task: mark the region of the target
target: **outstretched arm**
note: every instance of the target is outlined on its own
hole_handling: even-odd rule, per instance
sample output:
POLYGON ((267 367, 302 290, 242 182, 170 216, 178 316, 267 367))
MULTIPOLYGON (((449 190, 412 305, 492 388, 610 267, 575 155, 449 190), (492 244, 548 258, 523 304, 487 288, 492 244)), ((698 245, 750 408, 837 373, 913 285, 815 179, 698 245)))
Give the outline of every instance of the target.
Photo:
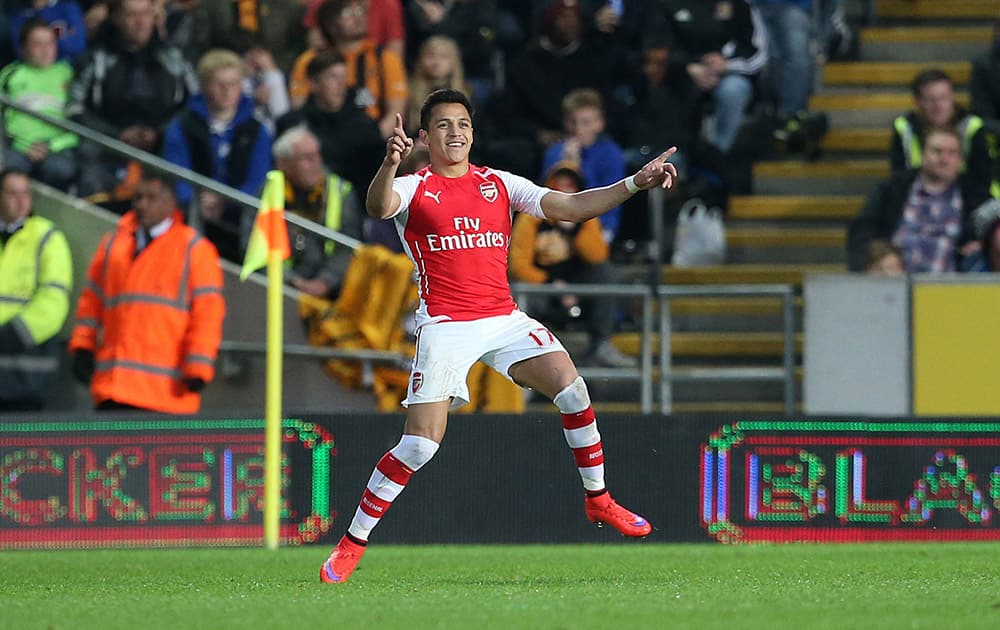
POLYGON ((386 155, 381 164, 369 187, 366 202, 366 210, 370 216, 382 219, 391 216, 399 206, 401 202, 399 195, 392 190, 392 183, 400 163, 409 155, 413 147, 413 140, 405 134, 401 113, 396 113, 396 126, 386 142, 386 155))
POLYGON ((544 195, 541 200, 541 208, 548 219, 581 222, 601 215, 622 203, 638 191, 660 186, 666 189, 670 188, 677 179, 677 171, 673 164, 665 161, 677 151, 676 147, 672 147, 645 165, 636 173, 608 186, 589 189, 575 193, 566 193, 552 191, 544 195))

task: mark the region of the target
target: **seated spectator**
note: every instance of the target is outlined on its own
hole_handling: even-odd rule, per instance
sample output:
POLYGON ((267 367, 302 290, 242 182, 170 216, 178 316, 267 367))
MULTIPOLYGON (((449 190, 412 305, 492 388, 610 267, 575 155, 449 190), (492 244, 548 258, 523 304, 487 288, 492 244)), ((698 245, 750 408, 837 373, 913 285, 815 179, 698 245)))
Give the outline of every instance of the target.
POLYGON ((15 0, 7 10, 10 14, 10 31, 15 53, 23 57, 20 49, 23 45, 19 40, 19 34, 23 26, 28 20, 37 19, 51 26, 57 38, 58 52, 58 59, 71 63, 83 53, 87 44, 87 30, 80 4, 74 0, 15 0))
POLYGON ((865 267, 865 272, 872 275, 891 276, 899 276, 905 274, 902 251, 889 241, 876 239, 869 242, 867 250, 867 261, 865 267))
MULTIPOLYGON (((254 115, 255 106, 251 98, 243 94, 244 64, 239 56, 229 50, 215 50, 207 52, 198 63, 197 73, 202 93, 192 96, 186 109, 173 119, 166 130, 162 157, 173 163, 252 195, 259 191, 271 166, 272 135, 254 115)), ((205 235, 216 244, 223 258, 239 260, 242 227, 251 223, 249 215, 244 221, 242 205, 229 203, 217 193, 202 189, 198 194, 198 207, 205 222, 205 235)), ((190 184, 178 183, 177 198, 182 207, 191 203, 194 193, 190 184)))
MULTIPOLYGON (((328 46, 338 51, 346 61, 348 86, 353 89, 353 103, 378 123, 383 138, 389 137, 395 124, 395 114, 405 111, 407 95, 407 75, 403 58, 391 49, 381 48, 368 35, 368 11, 366 0, 328 0, 319 7, 317 15, 318 25, 328 46)), ((308 95, 307 66, 318 51, 308 49, 296 61, 291 74, 289 89, 293 107, 299 106, 308 95)))
MULTIPOLYGON (((512 230, 510 248, 510 273, 512 280, 534 284, 550 283, 557 287, 573 283, 612 284, 620 281, 609 260, 609 247, 601 232, 601 225, 595 218, 581 224, 559 221, 543 221, 519 212, 512 230)), ((610 367, 635 367, 635 359, 621 353, 611 342, 615 320, 616 300, 592 297, 581 300, 576 295, 564 294, 551 297, 539 295, 528 312, 546 311, 537 315, 540 319, 563 324, 578 317, 584 320, 590 340, 586 362, 610 367)), ((555 166, 545 185, 560 192, 578 192, 586 187, 581 173, 573 164, 561 163, 555 166)))
POLYGON ((279 68, 287 70, 296 56, 304 49, 305 32, 301 24, 304 13, 304 3, 292 0, 199 0, 192 12, 192 31, 191 36, 192 58, 198 58, 210 49, 223 48, 244 52, 248 49, 248 41, 268 50, 273 54, 279 68))
POLYGON ((663 0, 649 17, 645 38, 647 47, 666 48, 670 65, 675 69, 686 71, 699 90, 713 104, 711 141, 722 153, 728 153, 735 143, 747 110, 754 97, 756 79, 767 62, 767 41, 764 29, 757 25, 747 0, 736 0, 724 2, 705 2, 701 0, 663 0))
POLYGON ((1000 201, 990 201, 977 209, 973 216, 974 234, 980 245, 980 250, 968 256, 962 261, 962 271, 971 272, 1000 272, 1000 201))
MULTIPOLYGON (((349 181, 324 169, 318 140, 312 132, 301 126, 285 131, 276 141, 273 148, 276 166, 286 175, 285 209, 290 212, 358 240, 362 238, 363 212, 353 187, 349 181)), ((287 282, 305 293, 317 297, 333 300, 338 296, 352 255, 352 249, 289 224, 288 229, 291 248, 291 266, 285 270, 287 282)))
MULTIPOLYGON (((0 70, 0 92, 10 99, 52 117, 62 118, 68 98, 68 87, 73 75, 72 68, 65 62, 56 60, 55 34, 52 28, 40 20, 31 19, 23 23, 19 40, 22 61, 16 61, 0 70)), ((22 170, 47 184, 66 191, 76 179, 77 169, 76 148, 79 142, 77 136, 42 122, 27 114, 8 108, 4 121, 7 137, 3 153, 5 166, 22 170)))
POLYGON ((808 157, 818 157, 819 143, 828 128, 826 114, 808 114, 808 103, 814 81, 814 56, 812 50, 812 24, 813 0, 751 0, 764 23, 768 37, 769 67, 769 86, 775 91, 777 101, 775 138, 785 151, 804 151, 808 157))
POLYGON ((952 82, 949 76, 942 70, 932 68, 920 72, 913 81, 912 87, 915 109, 895 119, 890 155, 892 173, 920 168, 926 130, 933 127, 952 126, 957 129, 961 140, 962 171, 968 173, 972 183, 988 188, 992 172, 991 158, 982 119, 967 112, 956 103, 952 82))
MULTIPOLYGON (((401 0, 368 0, 368 30, 370 36, 378 46, 392 50, 402 58, 405 54, 406 34, 403 16, 403 8, 401 0)), ((318 51, 327 48, 317 25, 317 16, 318 10, 325 0, 309 0, 308 6, 302 22, 303 26, 309 31, 309 47, 318 51)))
POLYGON ((465 81, 464 67, 461 54, 455 41, 447 36, 435 35, 424 40, 416 57, 409 81, 408 102, 406 113, 407 129, 410 134, 416 135, 419 125, 421 104, 430 93, 441 88, 455 88, 469 95, 470 91, 465 81))
POLYGON ((337 173, 349 180, 357 191, 366 191, 384 156, 384 145, 378 125, 362 111, 348 102, 347 65, 342 55, 335 50, 326 50, 316 55, 308 64, 309 98, 301 108, 291 111, 277 121, 277 135, 281 134, 295 126, 304 125, 320 140, 323 163, 327 170, 337 173))
POLYGON ((848 267, 854 271, 864 270, 869 242, 875 239, 888 240, 902 252, 903 266, 907 273, 957 271, 962 257, 975 252, 978 248, 972 229, 972 214, 988 198, 983 188, 970 181, 968 173, 961 174, 961 137, 954 128, 932 128, 925 133, 920 169, 893 174, 890 179, 878 185, 869 197, 864 207, 848 228, 848 267))
POLYGON ((246 70, 242 91, 253 99, 255 106, 255 114, 273 133, 277 119, 287 113, 291 107, 284 75, 278 68, 271 51, 259 46, 253 46, 244 55, 246 70))
MULTIPOLYGON (((197 81, 192 69, 179 49, 163 45, 156 34, 153 0, 118 0, 111 6, 110 27, 81 58, 76 75, 70 89, 70 103, 66 113, 86 126, 117 139, 137 149, 153 153, 159 153, 164 130, 170 121, 185 105, 189 95, 197 92, 197 81)), ((105 152, 97 145, 85 142, 81 146, 82 160, 78 194, 104 202, 130 199, 137 180, 137 167, 123 158, 105 152)))
MULTIPOLYGON (((604 110, 600 94, 594 90, 585 88, 571 91, 563 100, 564 127, 567 133, 567 139, 550 145, 543 157, 543 173, 549 172, 555 164, 567 162, 578 166, 582 173, 584 182, 583 189, 610 185, 625 177, 625 162, 622 151, 618 144, 604 133, 605 125, 604 110)), ((620 223, 621 206, 614 208, 599 218, 605 241, 611 244, 614 240, 620 223)))
POLYGON ((497 51, 497 0, 415 0, 408 5, 410 43, 412 48, 418 50, 430 37, 443 36, 450 38, 457 44, 471 90, 470 95, 475 105, 486 103, 492 96, 495 85, 495 55, 497 51))

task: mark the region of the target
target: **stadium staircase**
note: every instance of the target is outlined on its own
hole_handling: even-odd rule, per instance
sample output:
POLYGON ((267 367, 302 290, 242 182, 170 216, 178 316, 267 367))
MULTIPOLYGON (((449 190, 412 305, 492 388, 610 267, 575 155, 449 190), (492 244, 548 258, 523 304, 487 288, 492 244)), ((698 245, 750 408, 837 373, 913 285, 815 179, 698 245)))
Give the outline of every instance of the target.
MULTIPOLYGON (((848 2, 849 17, 860 40, 860 57, 857 61, 829 62, 822 70, 822 85, 812 99, 811 110, 828 112, 831 125, 819 160, 782 159, 759 162, 754 169, 754 195, 733 198, 727 218, 728 261, 722 266, 686 269, 663 267, 662 282, 673 284, 788 283, 800 288, 805 274, 845 270, 845 228, 877 181, 887 177, 891 120, 913 106, 908 87, 917 72, 932 65, 946 70, 955 80, 960 102, 967 105, 971 60, 989 47, 992 20, 1000 15, 1000 0, 877 0, 873 26, 857 26, 862 12, 861 1, 848 2)), ((677 366, 780 366, 782 357, 781 302, 772 298, 684 298, 673 302, 673 363, 677 366)), ((687 383, 673 388, 674 412, 782 413, 782 383, 687 383)), ((638 411, 638 386, 626 383, 591 381, 597 408, 620 411, 638 411)), ((614 339, 620 350, 638 355, 640 343, 638 333, 623 332, 614 339)), ((797 335, 796 359, 801 362, 802 334, 797 335)))

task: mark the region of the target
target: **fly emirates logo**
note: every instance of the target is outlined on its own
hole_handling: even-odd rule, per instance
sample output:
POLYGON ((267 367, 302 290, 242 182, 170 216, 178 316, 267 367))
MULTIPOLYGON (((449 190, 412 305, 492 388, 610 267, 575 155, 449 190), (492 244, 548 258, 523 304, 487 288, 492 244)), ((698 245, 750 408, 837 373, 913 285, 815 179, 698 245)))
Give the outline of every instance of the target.
POLYGON ((427 234, 427 242, 429 251, 434 252, 487 248, 508 248, 510 236, 501 232, 489 231, 480 231, 481 219, 477 217, 453 217, 454 234, 439 234, 431 233, 427 234))

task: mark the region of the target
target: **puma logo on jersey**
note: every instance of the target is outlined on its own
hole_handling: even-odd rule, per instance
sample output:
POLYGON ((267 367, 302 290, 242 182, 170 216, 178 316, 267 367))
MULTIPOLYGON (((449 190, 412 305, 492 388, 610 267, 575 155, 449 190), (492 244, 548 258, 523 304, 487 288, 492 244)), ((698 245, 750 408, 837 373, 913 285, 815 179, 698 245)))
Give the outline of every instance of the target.
POLYGON ((437 193, 432 193, 426 190, 424 192, 424 196, 432 198, 440 206, 440 195, 442 191, 438 191, 437 193))

